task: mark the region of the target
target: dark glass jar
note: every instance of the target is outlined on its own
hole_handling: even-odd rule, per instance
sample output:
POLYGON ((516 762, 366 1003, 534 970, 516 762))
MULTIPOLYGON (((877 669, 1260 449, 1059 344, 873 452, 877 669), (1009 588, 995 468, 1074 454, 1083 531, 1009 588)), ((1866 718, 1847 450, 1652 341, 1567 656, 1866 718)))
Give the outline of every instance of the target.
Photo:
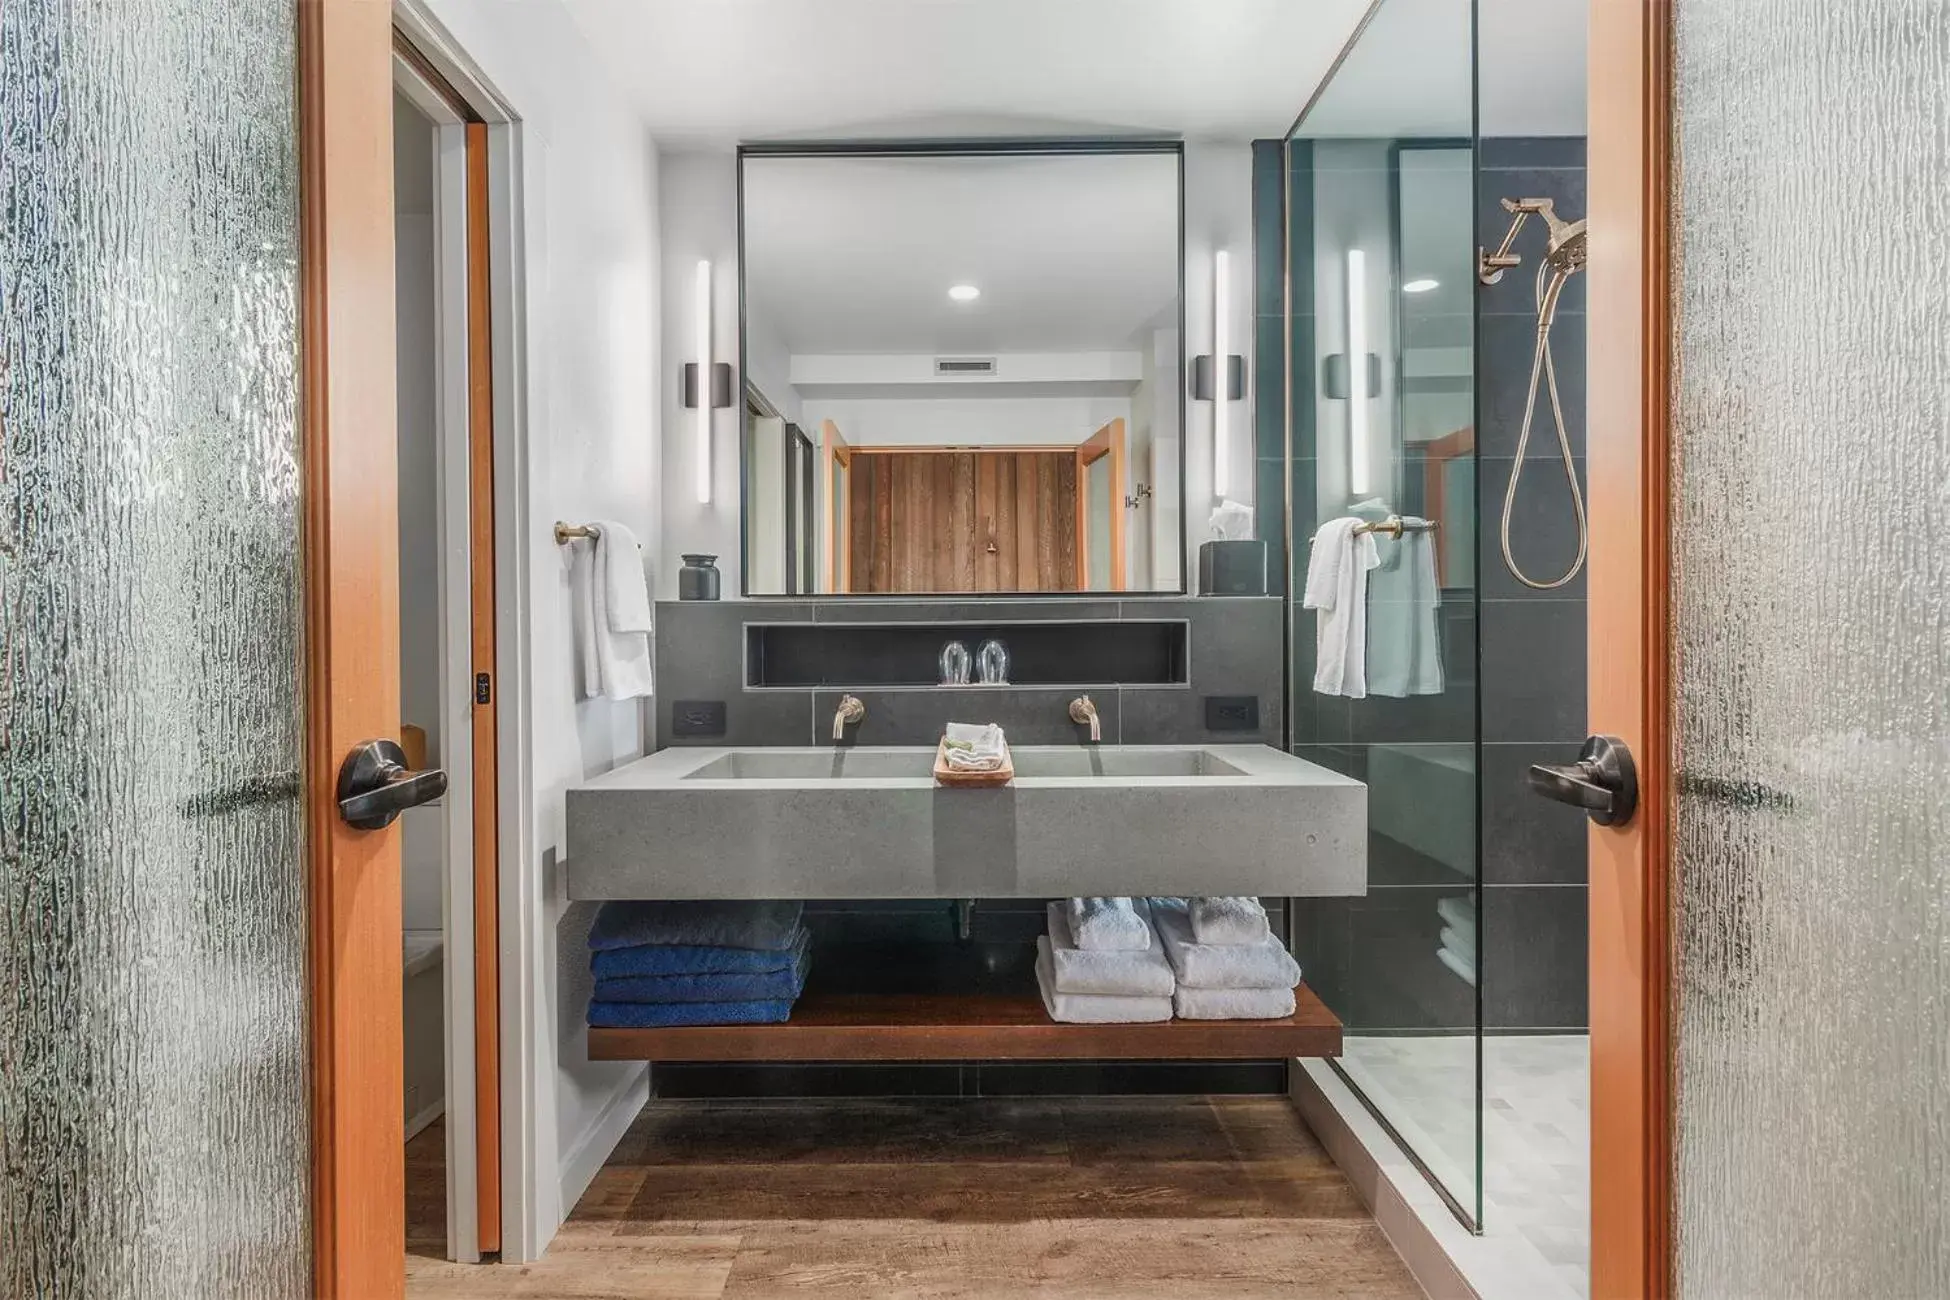
POLYGON ((679 600, 688 601, 717 601, 721 593, 721 575, 715 564, 716 555, 684 554, 678 577, 679 600))

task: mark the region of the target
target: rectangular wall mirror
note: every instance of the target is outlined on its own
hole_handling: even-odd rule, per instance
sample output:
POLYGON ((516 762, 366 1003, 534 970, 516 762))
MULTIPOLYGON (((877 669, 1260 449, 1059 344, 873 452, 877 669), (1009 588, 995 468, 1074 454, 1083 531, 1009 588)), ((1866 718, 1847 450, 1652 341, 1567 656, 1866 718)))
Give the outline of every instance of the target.
POLYGON ((886 151, 845 146, 746 147, 739 156, 742 290, 744 589, 750 595, 998 594, 1184 590, 1182 150, 1172 143, 975 146, 886 151))

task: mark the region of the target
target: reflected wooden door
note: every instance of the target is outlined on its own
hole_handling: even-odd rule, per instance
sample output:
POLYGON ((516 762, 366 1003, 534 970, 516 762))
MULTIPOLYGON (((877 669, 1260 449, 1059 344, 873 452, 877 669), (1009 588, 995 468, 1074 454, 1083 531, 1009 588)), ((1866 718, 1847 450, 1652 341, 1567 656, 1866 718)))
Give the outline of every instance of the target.
POLYGON ((853 591, 868 593, 1077 591, 1077 461, 1073 450, 857 449, 852 452, 847 495, 853 591))

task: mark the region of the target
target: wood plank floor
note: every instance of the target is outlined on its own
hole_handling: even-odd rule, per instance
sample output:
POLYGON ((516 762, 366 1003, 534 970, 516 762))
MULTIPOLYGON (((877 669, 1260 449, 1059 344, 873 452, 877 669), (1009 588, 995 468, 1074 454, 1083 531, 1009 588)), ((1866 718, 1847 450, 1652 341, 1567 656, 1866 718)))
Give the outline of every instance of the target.
MULTIPOLYGON (((672 1298, 723 1300, 783 1297, 910 1297, 919 1300, 1007 1300, 1012 1297, 1172 1300, 1245 1297, 1411 1298, 1422 1294, 1347 1182, 1284 1100, 1257 1098, 1103 1098, 957 1101, 652 1102, 602 1170, 542 1261, 527 1266, 458 1266, 438 1261, 440 1223, 432 1223, 433 1248, 408 1259, 408 1295, 425 1300, 672 1298)), ((408 1173, 425 1217, 427 1182, 408 1173)), ((408 1236, 427 1241, 425 1221, 408 1236)))

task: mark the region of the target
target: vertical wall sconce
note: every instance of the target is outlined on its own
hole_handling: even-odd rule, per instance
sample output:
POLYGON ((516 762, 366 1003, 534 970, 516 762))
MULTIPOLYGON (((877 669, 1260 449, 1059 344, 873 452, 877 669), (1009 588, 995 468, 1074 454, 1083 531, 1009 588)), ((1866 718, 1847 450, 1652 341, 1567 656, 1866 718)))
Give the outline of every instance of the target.
POLYGON ((1244 357, 1230 352, 1229 322, 1230 304, 1228 253, 1222 249, 1213 254, 1213 292, 1214 314, 1213 353, 1193 357, 1191 383, 1193 400, 1213 401, 1213 497, 1225 497, 1230 487, 1230 407, 1244 396, 1245 373, 1244 357), (1224 370, 1223 383, 1214 374, 1214 357, 1223 358, 1224 370))
MULTIPOLYGON (((1214 439, 1213 492, 1214 497, 1224 497, 1228 489, 1230 455, 1228 434, 1229 384, 1216 386, 1214 395, 1213 435, 1214 439)), ((1229 305, 1228 276, 1228 252, 1222 249, 1215 252, 1213 289, 1214 315, 1213 354, 1218 357, 1230 357, 1227 332, 1229 305)))
MULTIPOLYGON (((1368 384, 1364 372, 1356 383, 1352 374, 1348 388, 1348 412, 1350 492, 1356 497, 1366 497, 1371 491, 1370 453, 1368 423, 1368 384)), ((1367 300, 1364 250, 1350 247, 1346 254, 1346 309, 1347 355, 1366 372, 1368 355, 1367 300)))
POLYGON ((713 465, 712 412, 732 405, 732 375, 730 363, 713 360, 712 267, 708 259, 697 263, 695 290, 695 347, 698 361, 684 364, 682 380, 684 406, 696 411, 694 431, 697 499, 701 505, 712 502, 713 465), (701 385, 700 376, 709 376, 708 392, 701 385))

